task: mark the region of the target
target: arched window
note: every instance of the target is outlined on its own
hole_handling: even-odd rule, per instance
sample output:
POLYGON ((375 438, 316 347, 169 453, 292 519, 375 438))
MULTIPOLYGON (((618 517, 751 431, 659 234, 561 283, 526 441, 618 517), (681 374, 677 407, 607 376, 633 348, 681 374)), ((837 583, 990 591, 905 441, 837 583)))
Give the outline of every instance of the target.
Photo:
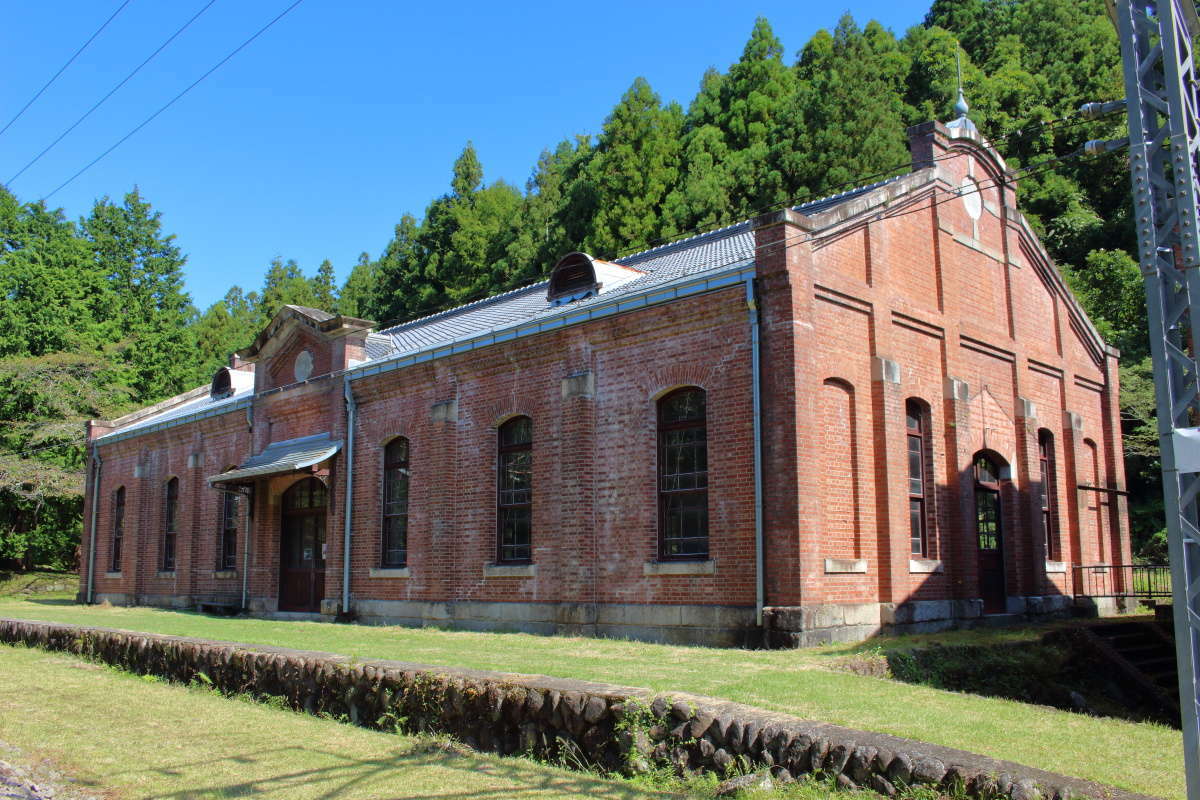
POLYGON ((221 507, 221 526, 219 547, 218 570, 231 570, 236 569, 239 509, 239 495, 229 491, 223 491, 221 507))
POLYGON ((532 560, 531 540, 532 518, 532 420, 524 415, 509 420, 500 427, 498 438, 498 494, 497 503, 498 547, 497 558, 500 563, 527 562, 532 560))
POLYGON ((929 551, 927 495, 928 491, 927 464, 929 460, 927 418, 924 407, 917 400, 909 400, 906 404, 907 455, 908 471, 908 493, 910 520, 911 554, 918 557, 925 557, 929 551))
POLYGON ((706 392, 696 387, 687 387, 672 391, 658 402, 659 496, 659 558, 663 560, 706 559, 709 553, 707 488, 706 392))
POLYGON ((111 562, 110 567, 112 572, 121 572, 123 536, 126 496, 124 487, 119 487, 112 494, 112 516, 113 522, 111 556, 111 562))
POLYGON ((1041 484, 1040 495, 1040 503, 1045 556, 1046 560, 1058 560, 1058 541, 1055 515, 1057 502, 1056 495, 1056 474, 1053 435, 1048 429, 1040 429, 1038 435, 1039 459, 1041 484))
POLYGON ((566 255, 559 260, 554 267, 548 284, 547 299, 556 305, 559 305, 589 296, 599 290, 599 286, 592 257, 586 253, 574 252, 566 255))
POLYGON ((210 389, 210 399, 217 400, 231 396, 234 392, 230 371, 228 367, 222 367, 217 370, 212 381, 210 389))
POLYGON ((381 556, 381 566, 398 568, 407 565, 407 536, 409 481, 409 443, 406 438, 398 437, 389 442, 384 450, 383 503, 383 522, 381 556))
POLYGON ((176 569, 176 542, 179 483, 177 478, 172 478, 165 483, 164 496, 164 503, 162 545, 162 571, 171 572, 176 569))

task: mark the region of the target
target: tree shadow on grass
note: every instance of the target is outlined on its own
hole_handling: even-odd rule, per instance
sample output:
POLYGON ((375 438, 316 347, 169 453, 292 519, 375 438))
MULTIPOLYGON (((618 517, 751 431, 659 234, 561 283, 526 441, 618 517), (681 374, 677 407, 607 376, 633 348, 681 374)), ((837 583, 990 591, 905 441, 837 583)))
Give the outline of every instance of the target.
MULTIPOLYGON (((620 800, 648 797, 677 797, 673 793, 649 790, 602 779, 594 775, 555 770, 522 759, 490 758, 446 747, 417 743, 412 749, 377 758, 354 758, 335 752, 297 746, 283 747, 208 760, 147 769, 124 775, 183 777, 195 771, 236 772, 240 765, 248 771, 256 765, 261 776, 233 782, 217 780, 170 792, 143 795, 150 800, 180 800, 260 796, 293 797, 303 788, 309 793, 318 784, 318 792, 309 796, 324 798, 355 797, 402 800, 480 800, 541 797, 564 794, 620 800), (435 769, 442 773, 438 789, 405 790, 406 784, 414 782, 412 771, 435 769), (297 760, 311 761, 315 756, 328 764, 295 770, 287 767, 297 760), (504 786, 488 787, 480 783, 504 782, 504 786)), ((439 777, 426 775, 417 780, 425 785, 439 777)))

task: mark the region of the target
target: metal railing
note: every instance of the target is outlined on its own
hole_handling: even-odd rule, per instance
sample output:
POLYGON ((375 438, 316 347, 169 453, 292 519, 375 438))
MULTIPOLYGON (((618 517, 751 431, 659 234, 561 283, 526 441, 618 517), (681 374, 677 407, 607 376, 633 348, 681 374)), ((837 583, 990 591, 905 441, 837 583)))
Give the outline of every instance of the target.
POLYGON ((1075 597, 1109 598, 1132 597, 1151 599, 1168 599, 1172 597, 1171 571, 1169 565, 1124 565, 1097 564, 1095 565, 1074 565, 1075 587, 1075 597))

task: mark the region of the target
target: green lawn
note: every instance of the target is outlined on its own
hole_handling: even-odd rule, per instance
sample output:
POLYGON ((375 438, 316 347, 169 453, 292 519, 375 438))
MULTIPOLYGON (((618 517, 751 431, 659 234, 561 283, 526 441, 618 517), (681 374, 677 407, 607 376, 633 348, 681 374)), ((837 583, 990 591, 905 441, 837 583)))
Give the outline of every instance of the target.
POLYGON ((0 651, 0 738, 35 758, 47 758, 92 790, 111 791, 116 797, 191 800, 250 796, 291 800, 310 798, 533 798, 548 800, 673 796, 598 777, 545 766, 525 759, 507 759, 441 748, 436 740, 380 733, 221 696, 211 692, 152 682, 64 655, 4 646, 0 651))
MULTIPOLYGON (((1156 725, 1090 717, 1022 703, 950 692, 825 669, 825 665, 855 649, 835 647, 796 651, 748 651, 659 645, 577 637, 554 637, 241 619, 224 619, 146 608, 82 607, 64 599, 44 598, 0 598, 0 615, 335 652, 354 656, 580 678, 669 692, 673 690, 720 697, 802 717, 903 736, 972 751, 1173 800, 1184 797, 1181 736, 1177 731, 1156 725)), ((966 633, 924 637, 949 643, 982 640, 995 634, 966 633)), ((1030 632, 1017 631, 1000 635, 1012 639, 1030 638, 1030 632)), ((905 640, 884 640, 884 646, 904 646, 905 640)))

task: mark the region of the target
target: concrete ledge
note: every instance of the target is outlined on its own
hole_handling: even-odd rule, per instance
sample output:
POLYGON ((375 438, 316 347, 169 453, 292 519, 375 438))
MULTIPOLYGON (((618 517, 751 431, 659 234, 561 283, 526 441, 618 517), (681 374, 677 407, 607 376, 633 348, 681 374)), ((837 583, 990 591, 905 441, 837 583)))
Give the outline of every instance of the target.
POLYGON ((537 573, 537 564, 484 564, 483 571, 484 578, 523 577, 535 577, 537 573))
POLYGON ((1047 560, 1045 563, 1045 570, 1047 574, 1060 573, 1066 573, 1067 571, 1066 563, 1059 561, 1051 561, 1047 560))
POLYGON ((215 571, 212 576, 214 579, 232 579, 238 577, 236 570, 223 570, 221 571, 215 571))
POLYGON ((868 567, 868 563, 866 559, 844 559, 826 558, 824 561, 824 570, 826 574, 866 574, 868 567))
POLYGON ((369 569, 368 577, 373 578, 399 578, 406 579, 411 577, 410 567, 373 568, 369 569))
POLYGON ((673 575, 710 575, 715 573, 715 563, 712 559, 701 561, 655 561, 645 562, 643 566, 643 575, 648 576, 673 575))
POLYGON ((174 571, 160 571, 156 573, 156 578, 163 579, 168 579, 166 578, 174 579, 177 573, 174 571))
POLYGON ((909 572, 913 574, 923 574, 944 573, 944 564, 942 560, 920 559, 909 559, 909 572))
POLYGON ((123 577, 123 573, 118 571, 116 572, 108 572, 104 573, 104 577, 110 579, 118 579, 123 577))
POLYGON ((410 626, 435 626, 478 631, 515 631, 545 635, 605 636, 677 644, 698 644, 712 646, 755 646, 759 641, 754 608, 722 605, 691 605, 498 602, 468 601, 434 602, 399 600, 356 599, 352 606, 359 619, 373 623, 410 626))

